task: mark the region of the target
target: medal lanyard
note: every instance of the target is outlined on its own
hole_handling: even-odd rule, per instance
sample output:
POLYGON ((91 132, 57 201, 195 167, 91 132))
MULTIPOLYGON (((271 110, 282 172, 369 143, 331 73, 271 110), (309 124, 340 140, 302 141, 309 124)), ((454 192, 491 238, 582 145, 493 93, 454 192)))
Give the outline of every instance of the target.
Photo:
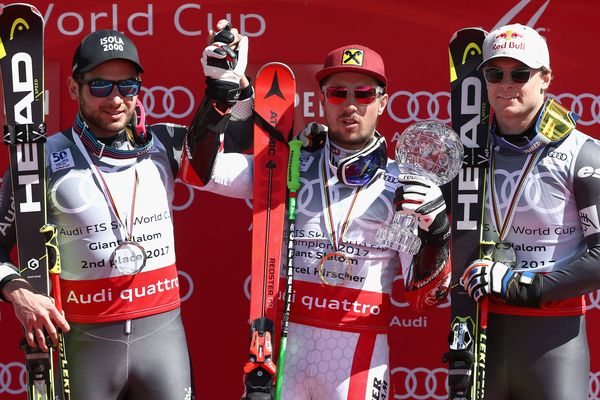
POLYGON ((93 174, 97 181, 104 196, 106 201, 110 206, 114 214, 120 223, 122 230, 121 230, 127 241, 131 241, 132 237, 136 202, 139 183, 139 178, 137 169, 135 165, 133 165, 134 171, 134 184, 131 203, 129 224, 125 224, 125 222, 121 217, 113 197, 100 169, 94 164, 87 151, 80 139, 77 135, 73 135, 75 143, 90 166, 93 174))
POLYGON ((363 187, 364 186, 354 187, 353 190, 354 194, 350 206, 342 224, 339 235, 336 232, 332 211, 332 196, 329 190, 329 183, 332 177, 330 177, 328 172, 329 170, 326 165, 327 161, 325 156, 326 148, 322 152, 321 157, 322 163, 320 176, 322 183, 321 187, 323 188, 321 194, 322 200, 322 204, 324 208, 324 214, 327 232, 335 251, 338 251, 339 245, 342 241, 342 238, 348 228, 351 214, 359 194, 363 187))
POLYGON ((491 166, 489 170, 490 191, 492 207, 492 221, 499 235, 499 240, 503 241, 508 234, 516 210, 516 206, 524 188, 529 173, 540 157, 543 151, 539 150, 534 153, 529 154, 524 166, 521 170, 517 182, 517 186, 510 197, 510 201, 506 210, 506 214, 503 221, 502 218, 498 196, 496 192, 496 188, 494 176, 495 164, 494 152, 491 148, 491 166))

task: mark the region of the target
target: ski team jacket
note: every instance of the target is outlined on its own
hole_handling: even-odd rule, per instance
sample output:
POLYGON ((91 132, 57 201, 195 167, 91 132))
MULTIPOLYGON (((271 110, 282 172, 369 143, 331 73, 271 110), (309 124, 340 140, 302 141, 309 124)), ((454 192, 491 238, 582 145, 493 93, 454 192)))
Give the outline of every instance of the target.
MULTIPOLYGON (((600 274, 600 143, 575 129, 564 140, 544 146, 531 157, 539 157, 523 181, 523 190, 516 200, 514 215, 505 240, 514 246, 517 257, 517 269, 543 273, 541 308, 507 306, 497 300, 490 302, 490 311, 505 314, 546 316, 580 315, 586 312, 584 294, 599 288, 600 274)), ((494 150, 494 187, 499 220, 505 220, 522 170, 528 158, 528 154, 519 154, 499 147, 494 150)), ((484 226, 484 239, 498 241, 497 224, 493 223, 491 193, 488 189, 484 226)))

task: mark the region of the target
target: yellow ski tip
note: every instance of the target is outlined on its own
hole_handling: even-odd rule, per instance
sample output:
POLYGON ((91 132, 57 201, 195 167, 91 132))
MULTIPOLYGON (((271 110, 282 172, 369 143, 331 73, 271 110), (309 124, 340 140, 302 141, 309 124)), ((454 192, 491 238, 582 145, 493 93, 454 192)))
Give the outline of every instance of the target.
POLYGON ((454 82, 457 78, 456 70, 454 64, 451 53, 450 54, 450 49, 448 49, 449 58, 450 72, 450 82, 454 82))
POLYGON ((6 52, 1 36, 0 38, 0 59, 4 58, 6 56, 6 52))

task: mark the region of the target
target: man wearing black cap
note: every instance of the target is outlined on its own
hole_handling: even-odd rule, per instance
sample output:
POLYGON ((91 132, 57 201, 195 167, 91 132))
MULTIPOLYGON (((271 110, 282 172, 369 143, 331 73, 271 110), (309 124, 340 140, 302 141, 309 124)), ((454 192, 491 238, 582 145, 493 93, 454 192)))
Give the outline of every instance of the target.
MULTIPOLYGON (((62 263, 61 284, 65 316, 60 315, 49 299, 32 291, 10 263, 9 253, 15 242, 15 226, 7 223, 0 235, 0 291, 3 299, 12 302, 17 316, 23 325, 29 345, 47 351, 44 329, 56 345, 57 340, 56 327, 65 331, 71 396, 75 399, 96 400, 124 399, 138 400, 194 399, 187 343, 180 315, 180 300, 173 232, 171 203, 186 131, 186 127, 169 124, 146 126, 143 109, 138 99, 143 69, 136 47, 130 39, 118 31, 100 30, 86 36, 75 52, 68 84, 69 94, 80 106, 72 126, 49 137, 46 148, 46 167, 49 222, 57 225, 62 263)), ((230 90, 239 85, 245 64, 247 38, 237 41, 239 60, 235 74, 214 67, 207 86, 214 92, 215 77, 228 77, 230 90)), ((0 220, 11 221, 10 175, 6 174, 0 195, 0 220)), ((219 118, 235 103, 217 98, 203 100, 215 107, 204 107, 205 119, 219 118)))
MULTIPOLYGON (((376 131, 377 120, 384 111, 388 100, 386 92, 387 81, 382 58, 373 50, 361 45, 349 45, 334 50, 327 56, 324 66, 315 76, 321 87, 321 100, 328 126, 310 124, 300 136, 306 141, 301 156, 300 181, 294 242, 294 292, 291 306, 285 370, 281 391, 281 399, 391 399, 388 341, 390 296, 394 279, 402 265, 405 275, 415 278, 407 283, 407 293, 417 309, 434 305, 443 299, 450 276, 448 257, 449 226, 440 189, 427 179, 413 176, 400 176, 397 164, 388 158, 385 138, 376 131), (382 247, 375 238, 379 226, 390 224, 396 207, 404 213, 417 215, 423 244, 415 257, 382 247)), ((271 383, 246 378, 246 399, 268 399, 271 383)), ((247 182, 251 182, 251 167, 245 171, 247 182)), ((247 197, 252 196, 251 187, 247 187, 247 197)), ((234 158, 233 154, 219 154, 224 157, 234 158)))
POLYGON ((484 218, 483 240, 496 244, 489 260, 475 260, 465 272, 461 281, 472 298, 477 302, 489 295, 485 400, 521 399, 536 400, 587 399, 589 387, 589 353, 586 334, 584 294, 599 289, 600 241, 600 186, 597 173, 600 169, 600 144, 576 128, 577 116, 547 95, 552 76, 548 46, 545 39, 533 28, 519 24, 510 24, 493 30, 484 40, 482 68, 486 81, 489 100, 494 112, 491 134, 489 184, 484 218))

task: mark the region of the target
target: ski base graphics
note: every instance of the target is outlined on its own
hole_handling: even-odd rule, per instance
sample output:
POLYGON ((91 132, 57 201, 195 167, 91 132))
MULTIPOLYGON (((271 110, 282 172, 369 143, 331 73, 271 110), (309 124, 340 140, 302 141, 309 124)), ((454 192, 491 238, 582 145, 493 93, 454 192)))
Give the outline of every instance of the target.
POLYGON ((449 337, 449 352, 444 355, 444 362, 449 362, 449 399, 483 399, 485 379, 485 361, 487 318, 487 299, 478 304, 471 300, 458 281, 469 264, 480 257, 481 229, 485 199, 485 182, 488 163, 488 132, 490 113, 485 82, 482 73, 476 69, 482 61, 482 46, 487 32, 477 28, 468 28, 456 31, 449 42, 451 93, 451 112, 452 127, 459 135, 464 146, 465 157, 459 176, 452 181, 452 200, 451 204, 452 224, 452 258, 453 278, 451 296, 451 327, 449 337))
POLYGON ((269 63, 262 67, 258 73, 254 84, 255 90, 254 172, 252 258, 250 314, 250 353, 248 362, 244 365, 246 393, 245 399, 269 399, 272 393, 273 381, 276 371, 273 356, 273 347, 275 322, 277 318, 277 305, 280 271, 282 264, 282 254, 287 188, 286 184, 289 153, 288 142, 291 138, 294 115, 295 87, 295 78, 290 68, 280 63, 269 63))
MULTIPOLYGON (((46 132, 44 120, 44 20, 40 12, 32 5, 17 3, 0 7, 0 67, 2 75, 4 103, 6 122, 4 129, 4 143, 9 146, 9 151, 18 256, 18 266, 21 276, 28 281, 37 293, 50 295, 50 272, 54 273, 53 295, 59 295, 58 278, 60 263, 55 229, 46 224, 46 201, 45 150, 46 132), (53 270, 49 271, 50 263, 53 270)), ((23 340, 21 347, 25 350, 27 375, 27 395, 29 400, 55 399, 55 388, 53 382, 53 351, 44 352, 37 348, 32 348, 23 340)), ((60 363, 62 367, 62 395, 64 400, 70 400, 69 384, 63 335, 58 331, 60 363)), ((60 311, 60 297, 57 302, 57 307, 60 311)))

